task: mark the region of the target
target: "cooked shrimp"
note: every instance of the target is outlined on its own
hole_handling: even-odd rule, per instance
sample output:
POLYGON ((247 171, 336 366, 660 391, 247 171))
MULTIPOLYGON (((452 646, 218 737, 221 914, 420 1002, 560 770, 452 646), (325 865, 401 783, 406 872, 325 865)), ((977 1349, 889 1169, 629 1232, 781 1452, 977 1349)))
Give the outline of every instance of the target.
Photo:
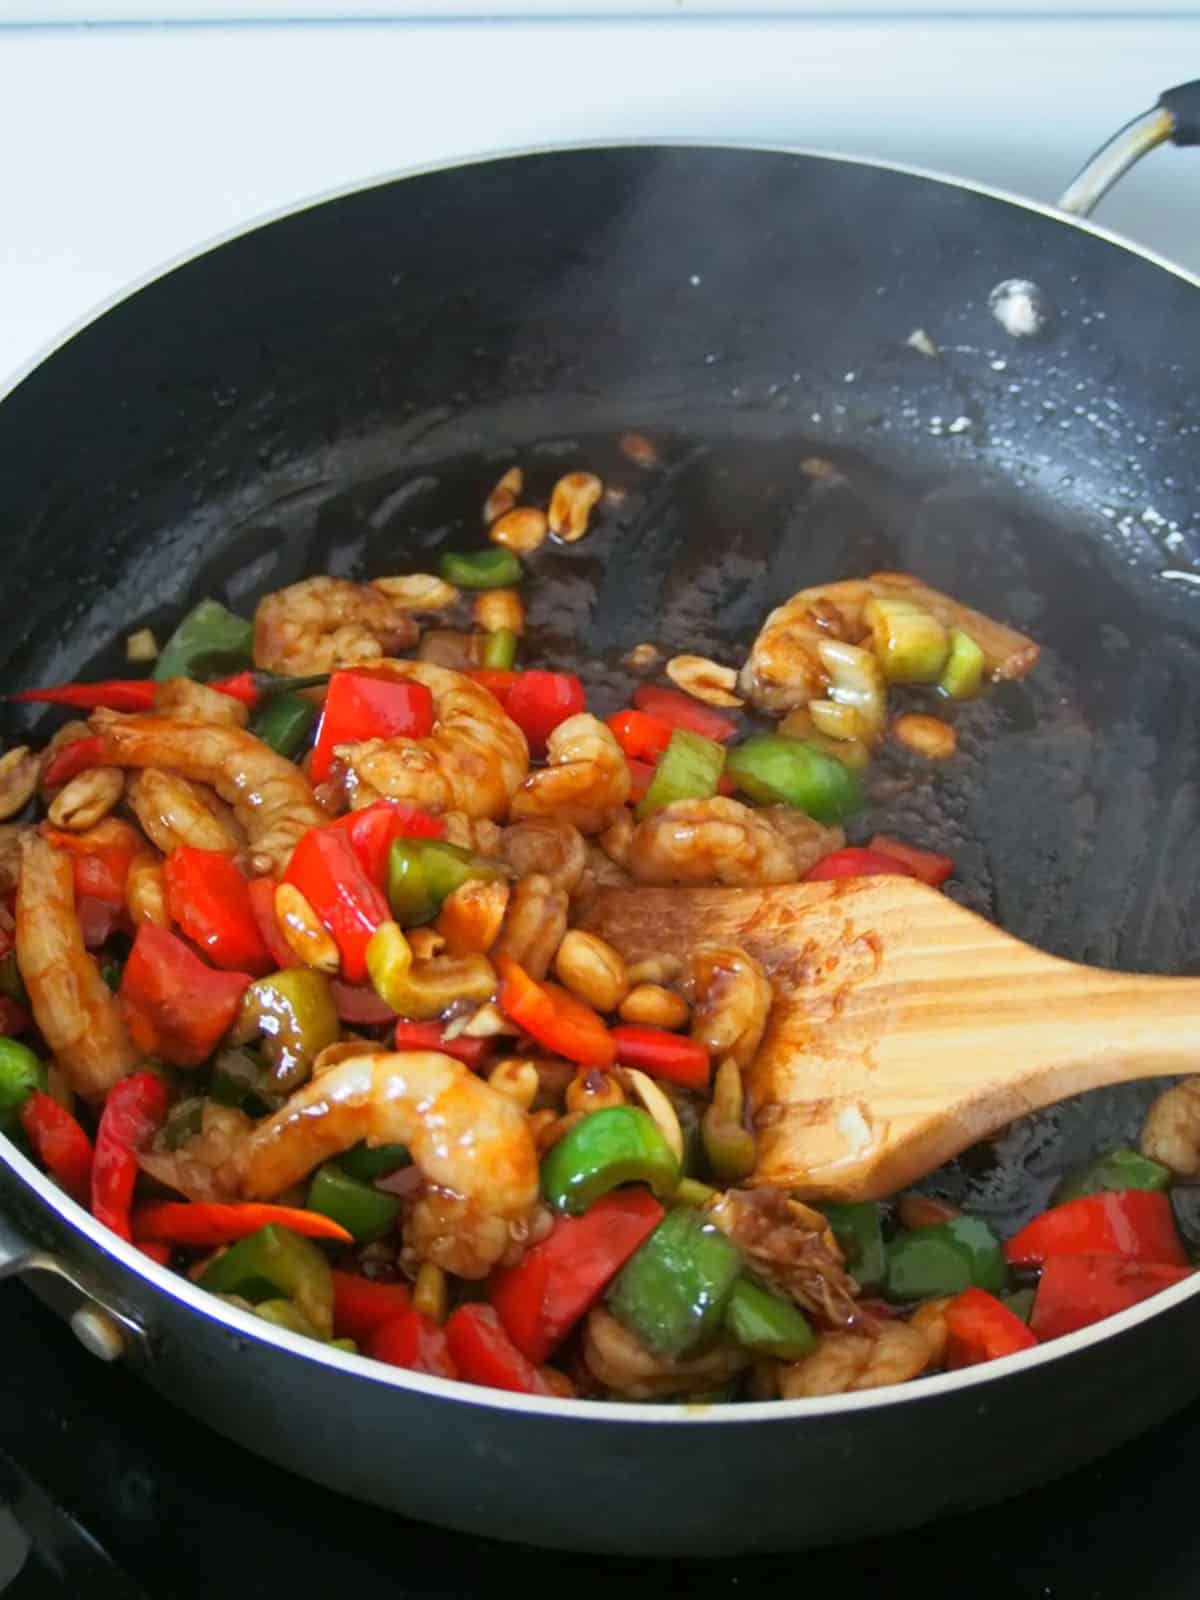
POLYGON ((73 862, 69 854, 56 849, 35 831, 21 835, 21 860, 16 902, 16 958, 36 1022, 73 1090, 86 1098, 97 1099, 135 1067, 138 1057, 124 1026, 117 999, 100 975, 97 964, 86 950, 75 906, 73 862))
POLYGON ((255 614, 254 660, 257 668, 289 675, 309 675, 376 660, 412 646, 420 634, 408 608, 374 584, 360 584, 329 576, 315 576, 263 597, 255 614))
POLYGON ((801 880, 820 859, 844 846, 846 841, 844 831, 839 827, 822 824, 798 809, 787 805, 776 805, 762 808, 754 813, 760 820, 767 823, 782 839, 791 853, 794 877, 801 880))
POLYGON ((553 884, 549 878, 535 873, 519 880, 510 898, 501 930, 493 951, 494 957, 505 955, 518 962, 535 980, 544 978, 566 931, 568 918, 568 896, 566 890, 553 884))
POLYGON ((652 1353, 608 1311, 599 1306, 590 1313, 585 1328, 583 1352, 586 1365, 593 1376, 610 1389, 632 1400, 654 1399, 676 1394, 698 1393, 722 1386, 752 1361, 753 1355, 725 1339, 696 1357, 673 1360, 652 1353))
POLYGON ((527 1232, 538 1197, 537 1154, 521 1109, 452 1058, 433 1052, 392 1053, 365 1049, 337 1062, 292 1095, 277 1114, 257 1126, 223 1174, 245 1198, 272 1198, 356 1142, 406 1144, 428 1187, 418 1198, 405 1230, 406 1241, 418 1256, 462 1277, 481 1278, 527 1232))
POLYGON ((753 1061, 767 1023, 773 997, 772 985, 760 963, 739 945, 704 944, 692 950, 682 990, 693 1008, 692 1037, 703 1044, 715 1059, 730 1058, 743 1070, 753 1061))
POLYGON ((1140 1147, 1143 1154, 1167 1167, 1178 1177, 1195 1177, 1200 1175, 1200 1077, 1193 1076, 1182 1079, 1159 1095, 1151 1105, 1141 1132, 1140 1147))
POLYGON ((0 824, 0 897, 6 897, 14 892, 17 885, 20 867, 20 842, 23 834, 30 830, 32 824, 0 824))
POLYGON ((543 875, 570 894, 578 884, 587 862, 586 846, 578 828, 556 816, 530 818, 505 828, 501 834, 500 855, 518 878, 536 873, 543 875))
POLYGON ((750 1268, 768 1285, 834 1326, 848 1324, 856 1318, 855 1286, 844 1265, 842 1254, 823 1215, 777 1189, 762 1187, 745 1190, 728 1189, 704 1212, 742 1251, 750 1268))
POLYGON ((237 851, 245 846, 245 837, 231 810, 212 793, 176 773, 151 767, 140 772, 128 786, 128 802, 147 836, 165 855, 181 845, 211 851, 237 851))
POLYGON ((161 717, 193 722, 244 727, 249 719, 249 707, 235 697, 185 677, 169 679, 157 689, 154 699, 154 713, 161 717))
POLYGON ((113 717, 98 713, 92 723, 102 740, 102 759, 106 764, 135 768, 168 768, 194 782, 212 787, 231 807, 248 840, 248 865, 254 873, 283 873, 299 838, 310 828, 326 824, 330 820, 315 799, 310 784, 297 767, 245 730, 146 716, 113 717))
POLYGON ((921 1329, 899 1321, 886 1321, 874 1332, 840 1332, 823 1335, 811 1356, 785 1366, 780 1375, 780 1394, 787 1399, 848 1393, 903 1383, 920 1375, 931 1364, 935 1350, 935 1338, 921 1329))
POLYGON ((832 638, 855 643, 862 635, 861 609, 869 594, 865 580, 852 580, 800 591, 769 614, 739 675, 738 690, 761 710, 781 713, 822 697, 829 678, 817 652, 817 645, 832 638))
POLYGON ((579 713, 560 724, 549 736, 547 743, 548 766, 530 774, 512 800, 511 813, 513 820, 552 816, 572 824, 584 835, 605 831, 630 795, 630 775, 625 756, 610 730, 591 714, 579 713))
POLYGON ((389 661, 382 663, 390 678, 404 677, 430 688, 436 721, 429 737, 378 739, 336 748, 349 769, 345 785, 355 810, 381 797, 404 801, 432 812, 458 811, 473 819, 501 817, 528 770, 528 749, 523 734, 490 692, 461 673, 423 662, 389 661))
POLYGON ((784 836, 759 814, 738 801, 718 796, 709 799, 676 801, 641 822, 634 831, 629 853, 628 867, 636 882, 663 886, 712 883, 747 886, 795 881, 798 875, 792 850, 784 836))

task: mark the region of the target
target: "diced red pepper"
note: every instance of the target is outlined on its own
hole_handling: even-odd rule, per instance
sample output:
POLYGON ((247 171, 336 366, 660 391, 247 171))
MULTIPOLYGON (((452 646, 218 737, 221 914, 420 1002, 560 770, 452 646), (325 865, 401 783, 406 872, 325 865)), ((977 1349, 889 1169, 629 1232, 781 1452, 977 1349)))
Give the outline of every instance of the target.
POLYGON ((123 712, 145 711, 153 708, 155 692, 159 685, 152 680, 111 680, 89 683, 77 683, 23 691, 7 696, 12 701, 18 703, 50 703, 85 709, 105 708, 123 712))
POLYGON ((462 1380, 484 1386, 520 1393, 548 1396, 554 1392, 540 1372, 518 1349, 502 1327, 495 1311, 489 1306, 476 1303, 459 1305, 447 1321, 445 1332, 450 1355, 462 1380))
POLYGON ((359 1026, 383 1026, 396 1019, 397 1013, 377 993, 372 986, 349 984, 335 979, 330 981, 331 993, 340 1021, 359 1026))
POLYGON ((495 960, 502 979, 499 994, 500 1008, 519 1026, 551 1051, 579 1064, 591 1067, 611 1066, 616 1057, 616 1046, 608 1029, 595 1011, 555 984, 537 982, 512 958, 502 955, 495 960))
POLYGON ((1033 1308, 1030 1325, 1040 1340, 1056 1338, 1109 1317, 1190 1276, 1190 1269, 1181 1265, 1132 1260, 1106 1253, 1046 1257, 1033 1308))
POLYGON ((122 1079, 108 1091, 97 1131, 92 1179, 91 1208, 94 1216, 122 1238, 131 1240, 130 1207, 138 1173, 137 1152, 145 1147, 164 1122, 171 1099, 166 1083, 154 1073, 142 1072, 122 1079))
POLYGON ((441 839, 446 831, 444 819, 399 802, 382 799, 358 811, 351 812, 329 825, 334 829, 344 831, 366 875, 382 890, 386 883, 389 855, 392 843, 399 838, 441 839))
POLYGON ((339 1223, 324 1214, 300 1208, 252 1202, 229 1204, 193 1201, 189 1202, 160 1202, 142 1206, 132 1217, 133 1240, 200 1248, 209 1248, 233 1242, 270 1225, 278 1225, 302 1236, 351 1244, 353 1236, 339 1223))
POLYGON ((96 950, 103 946, 121 920, 120 912, 112 905, 90 896, 80 896, 76 903, 76 910, 85 947, 90 950, 96 950))
POLYGON ((85 1207, 89 1204, 94 1153, 91 1142, 75 1118, 46 1093, 34 1089, 24 1101, 19 1114, 22 1127, 39 1161, 72 1197, 85 1207))
POLYGON ((333 1324, 336 1336, 351 1338, 361 1343, 387 1324, 405 1315, 411 1308, 411 1294, 407 1285, 397 1282, 379 1282, 367 1279, 357 1274, 334 1269, 332 1273, 334 1292, 333 1324))
POLYGON ((458 1371, 449 1351, 444 1330, 430 1318, 411 1308, 378 1329, 365 1340, 364 1353, 372 1358, 392 1365, 443 1378, 457 1378, 458 1371))
POLYGON ((16 1037, 31 1030, 32 1020, 28 1012, 17 1002, 6 996, 0 996, 0 1036, 16 1037))
POLYGON ((234 1021, 243 993, 252 980, 250 974, 219 971, 208 966, 187 944, 170 932, 147 922, 139 924, 132 950, 123 970, 119 993, 123 1013, 132 1041, 142 1052, 179 1066, 196 1066, 206 1061, 234 1021))
POLYGON ((1131 1260, 1187 1266, 1187 1257, 1175 1226, 1170 1200, 1165 1192, 1130 1190, 1104 1192, 1068 1201, 1039 1215, 1005 1244, 1006 1259, 1013 1265, 1035 1265, 1053 1256, 1112 1255, 1131 1260))
POLYGON ((101 901, 114 908, 124 909, 126 883, 134 857, 145 853, 146 847, 136 829, 119 818, 109 817, 93 828, 79 834, 43 827, 44 838, 56 848, 70 853, 73 861, 74 888, 77 899, 87 897, 101 901))
POLYGON ((275 894, 279 880, 268 875, 250 880, 247 887, 250 906, 260 936, 270 955, 274 971, 298 968, 304 965, 291 949, 282 935, 275 909, 275 894))
POLYGON ((200 947, 213 963, 224 970, 262 975, 276 969, 273 957, 259 927, 247 880, 229 853, 182 845, 171 851, 163 866, 168 912, 187 938, 200 947))
POLYGON ((385 673, 347 670, 332 673, 310 763, 310 777, 314 783, 323 782, 329 775, 336 745, 357 743, 374 738, 424 738, 433 730, 434 714, 432 694, 425 684, 391 678, 385 673))
POLYGON ((462 1062, 473 1070, 479 1070, 491 1051, 493 1041, 488 1038, 470 1038, 461 1034, 448 1040, 443 1037, 443 1025, 436 1021, 421 1022, 400 1020, 395 1024, 394 1047, 397 1051, 436 1051, 450 1056, 462 1062))
POLYGON ((653 778, 655 769, 652 764, 632 758, 626 758, 630 777, 630 792, 629 799, 631 804, 636 804, 643 798, 653 778))
POLYGON ((1035 1346, 1039 1339, 1020 1318, 994 1296, 976 1287, 971 1287, 961 1293, 946 1307, 944 1315, 947 1334, 944 1363, 951 1370, 1003 1357, 1035 1346))
POLYGON ((664 1079, 690 1089, 703 1090, 708 1087, 711 1067, 709 1053, 701 1044, 687 1037, 651 1026, 621 1024, 610 1028, 610 1035, 616 1046, 618 1062, 624 1066, 641 1070, 653 1077, 664 1079))
POLYGON ((628 709, 617 712, 605 720, 627 757, 633 760, 654 762, 668 746, 675 728, 669 722, 636 709, 628 709))
POLYGON ((848 847, 833 852, 819 860, 807 873, 804 881, 812 882, 880 875, 915 876, 910 868, 894 856, 885 855, 875 850, 859 847, 848 847))
POLYGON ((344 831, 327 828, 312 828, 300 838, 282 881, 295 885, 339 946, 343 976, 349 983, 361 983, 367 978, 366 947, 379 924, 390 919, 390 908, 380 888, 367 877, 344 831))
POLYGON ((887 835, 877 834, 869 841, 869 849, 878 854, 892 857, 908 868, 913 876, 932 887, 938 887, 954 872, 954 863, 951 857, 906 844, 887 835))
POLYGON ((738 730, 736 722, 707 705, 678 690, 655 685, 642 685, 632 695, 634 707, 674 728, 683 728, 719 742, 727 742, 735 736, 738 730))
POLYGON ((664 1217, 664 1209, 647 1188, 632 1187, 609 1192, 579 1217, 558 1216, 548 1236, 530 1249, 516 1266, 495 1269, 488 1280, 488 1297, 515 1347, 533 1363, 541 1365, 598 1300, 610 1281, 664 1217))
POLYGON ((518 673, 505 702, 506 713, 521 729, 527 739, 532 755, 544 755, 549 734, 565 720, 584 711, 586 702, 584 688, 577 675, 532 669, 518 673))
POLYGON ((480 668, 469 670, 465 675, 489 690, 502 705, 506 707, 508 697, 520 674, 513 670, 480 668))
POLYGON ((51 789, 59 788, 83 771, 103 764, 103 740, 100 735, 81 738, 59 748, 50 757, 42 771, 41 782, 44 787, 51 789))

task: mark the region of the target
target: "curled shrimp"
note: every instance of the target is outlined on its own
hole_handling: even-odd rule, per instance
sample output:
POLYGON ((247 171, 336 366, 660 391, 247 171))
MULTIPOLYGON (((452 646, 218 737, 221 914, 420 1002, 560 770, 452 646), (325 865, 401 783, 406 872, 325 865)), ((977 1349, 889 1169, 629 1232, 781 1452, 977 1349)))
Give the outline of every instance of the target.
POLYGON ((500 817, 528 771, 528 748, 523 734, 490 692, 461 673, 424 662, 388 661, 381 664, 389 678, 403 678, 425 685, 432 693, 435 719, 432 733, 423 738, 395 737, 336 747, 347 768, 346 789, 356 810, 381 797, 404 801, 433 812, 460 812, 471 819, 500 817))
POLYGON ((1154 1100, 1145 1119, 1140 1138, 1140 1148, 1143 1154, 1167 1167, 1176 1177, 1191 1178, 1200 1175, 1200 1076, 1185 1077, 1164 1091, 1154 1100))
POLYGON ((628 866, 635 882, 659 886, 717 883, 741 887, 795 881, 799 875, 789 841, 759 813, 737 801, 717 796, 702 800, 682 800, 671 803, 637 825, 629 847, 628 866))
POLYGON ((92 723, 102 740, 102 759, 105 764, 131 768, 167 768, 196 783, 210 786, 231 808, 248 841, 247 864, 254 873, 283 873, 299 838, 310 828, 326 824, 329 818, 316 801, 307 778, 291 763, 244 729, 172 720, 153 716, 99 716, 92 723))
POLYGON ((255 614, 254 661, 258 668, 288 675, 309 675, 380 659, 414 644, 420 633, 408 607, 373 583, 360 584, 329 576, 315 576, 263 597, 255 614))
POLYGON ((856 642, 864 632, 860 613, 870 591, 865 580, 852 580, 800 591, 770 613, 755 640, 738 680, 739 691, 761 710, 780 713, 823 697, 829 676, 818 654, 818 645, 831 639, 856 642))
POLYGON ((426 1184, 406 1222, 405 1242, 420 1257, 462 1277, 481 1278, 513 1245, 526 1239, 538 1197, 538 1156, 524 1115, 517 1105, 450 1057, 434 1052, 394 1053, 362 1049, 333 1063, 294 1094, 274 1116, 258 1125, 238 1151, 227 1172, 244 1198, 268 1198, 278 1195, 322 1163, 364 1139, 370 1144, 405 1143, 426 1184))
POLYGON ((213 793, 177 774, 148 766, 133 779, 127 791, 128 802, 145 833, 165 855, 182 844, 203 850, 238 851, 245 845, 245 838, 231 811, 213 793))
POLYGON ((800 1361, 786 1365, 780 1375, 780 1393, 784 1400, 862 1391, 907 1382, 917 1377, 930 1366, 936 1354, 936 1335, 921 1328, 901 1321, 887 1321, 875 1331, 835 1332, 822 1335, 814 1352, 800 1361))
POLYGON ((249 717, 249 707, 237 698, 185 677, 176 677, 161 684, 154 696, 153 710, 157 716, 194 722, 245 727, 249 717))
POLYGON ((100 1099, 112 1085, 131 1072, 139 1059, 123 1024, 118 1001, 101 976, 96 961, 87 953, 76 909, 72 858, 35 832, 22 834, 20 872, 17 889, 15 942, 17 961, 37 1024, 72 1089, 88 1099, 100 1099))
POLYGON ((551 816, 571 824, 583 834, 597 834, 607 829, 629 796, 631 780, 625 756, 610 730, 591 714, 580 713, 565 720, 550 733, 547 743, 548 766, 530 774, 513 798, 511 808, 512 820, 551 816))

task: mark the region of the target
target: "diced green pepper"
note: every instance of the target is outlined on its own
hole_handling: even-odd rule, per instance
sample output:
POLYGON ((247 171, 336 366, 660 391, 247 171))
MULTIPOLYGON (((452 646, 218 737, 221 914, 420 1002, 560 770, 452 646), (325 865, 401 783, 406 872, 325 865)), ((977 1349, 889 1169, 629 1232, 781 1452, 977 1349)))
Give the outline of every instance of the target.
POLYGON ((307 1199, 308 1208, 321 1213, 340 1223, 361 1243, 368 1243, 383 1236, 392 1229, 401 1209, 401 1200, 352 1177, 336 1164, 328 1163, 318 1169, 311 1181, 307 1199))
POLYGON ((270 1324, 314 1339, 319 1337, 309 1320, 293 1301, 286 1299, 269 1299, 252 1306, 252 1313, 270 1324))
POLYGON ((503 866, 470 850, 438 840, 403 839, 395 841, 391 846, 388 869, 388 898, 394 917, 401 927, 417 926, 432 921, 438 914, 445 899, 455 890, 472 879, 492 880, 504 876, 503 866))
POLYGON ((386 1144, 373 1146, 360 1142, 337 1158, 337 1164, 343 1172, 362 1183, 372 1183, 378 1178, 384 1177, 411 1164, 411 1156, 406 1147, 399 1144, 386 1144))
POLYGON ((824 1204, 820 1206, 851 1273, 864 1290, 876 1290, 882 1287, 887 1277, 887 1254, 883 1239, 879 1207, 873 1202, 850 1204, 824 1204))
POLYGON ((938 684, 941 693, 955 699, 969 699, 979 694, 983 682, 986 660, 983 650, 969 635, 959 629, 953 629, 950 635, 950 650, 938 684))
POLYGON ((742 1267, 740 1250, 717 1228, 688 1206, 674 1208, 628 1261, 607 1293, 611 1313, 654 1353, 673 1359, 688 1355, 718 1331, 742 1267))
POLYGON ((1052 1200, 1055 1205, 1105 1191, 1137 1190, 1158 1191, 1168 1188, 1172 1175, 1168 1168, 1131 1148, 1123 1148, 1106 1153, 1064 1179, 1055 1191, 1052 1200))
POLYGON ((517 635, 512 629, 504 627, 490 632, 485 639, 482 654, 482 666, 486 669, 510 671, 515 663, 517 647, 517 635))
POLYGON ((823 822, 837 822, 864 805, 861 781, 845 765, 805 742, 781 735, 763 734, 754 736, 729 752, 726 767, 738 788, 759 804, 788 804, 823 822))
POLYGON ((201 1132, 205 1099, 199 1095, 179 1101, 170 1108, 161 1136, 163 1145, 167 1150, 176 1151, 201 1132))
POLYGON ((794 1304, 770 1293, 743 1277, 735 1283, 724 1314, 725 1327, 742 1347, 787 1361, 799 1360, 816 1348, 816 1337, 807 1320, 794 1304))
POLYGON ((0 1037, 0 1132, 17 1123, 17 1115, 28 1097, 35 1089, 44 1091, 47 1083, 47 1069, 32 1050, 18 1040, 8 1037, 0 1037))
POLYGON ((238 1241, 206 1267, 198 1281, 200 1286, 217 1294, 234 1294, 253 1303, 284 1297, 294 1302, 320 1338, 332 1338, 334 1289, 331 1269, 320 1249, 310 1240, 273 1223, 238 1241))
POLYGON ((1012 1291, 999 1297, 1004 1305, 1024 1322, 1029 1323, 1036 1295, 1036 1288, 1027 1287, 1012 1291))
POLYGON ((905 1302, 960 1293, 973 1285, 997 1296, 1007 1288, 1008 1277, 1003 1248, 994 1233, 983 1220, 962 1215, 944 1223, 899 1235, 888 1248, 887 1295, 891 1299, 905 1302))
POLYGON ((249 724, 249 730, 277 753, 291 759, 298 755, 308 741, 318 716, 318 708, 296 693, 286 692, 272 696, 256 711, 249 724))
POLYGON ((889 683, 936 683, 946 662, 950 646, 945 626, 928 610, 907 600, 890 598, 872 598, 863 609, 864 622, 872 629, 874 647, 885 677, 889 683))
POLYGON ((233 1037, 243 1044, 257 1037, 267 1071, 257 1087, 270 1093, 287 1093, 306 1082, 317 1054, 340 1038, 340 1021, 327 977, 310 967, 284 970, 252 982, 243 995, 233 1037))
POLYGON ((518 558, 510 551, 499 547, 487 550, 474 552, 447 552, 442 556, 439 567, 441 577, 458 588, 485 590, 512 586, 520 582, 524 574, 518 558))
POLYGON ((718 742, 686 729, 673 730, 668 746, 659 759, 647 791, 636 807, 636 815, 640 821, 676 801, 709 799, 716 794, 726 759, 725 747, 718 742))
POLYGON ((715 1076, 711 1101, 701 1119, 701 1133, 704 1151, 712 1175, 722 1184, 736 1183, 749 1176, 755 1166, 756 1150, 754 1136, 743 1123, 744 1093, 740 1070, 733 1058, 726 1058, 720 1065, 715 1076))
POLYGON ((553 1144, 541 1163, 541 1186, 544 1199, 557 1210, 575 1214, 583 1213, 600 1197, 623 1183, 646 1182, 660 1200, 666 1201, 675 1194, 681 1176, 678 1160, 657 1124, 643 1109, 627 1106, 615 1106, 590 1114, 578 1122, 553 1144))
POLYGON ((237 616, 215 600, 205 598, 183 618, 157 658, 152 674, 154 680, 160 682, 176 677, 200 678, 239 670, 252 665, 254 630, 253 622, 237 616))

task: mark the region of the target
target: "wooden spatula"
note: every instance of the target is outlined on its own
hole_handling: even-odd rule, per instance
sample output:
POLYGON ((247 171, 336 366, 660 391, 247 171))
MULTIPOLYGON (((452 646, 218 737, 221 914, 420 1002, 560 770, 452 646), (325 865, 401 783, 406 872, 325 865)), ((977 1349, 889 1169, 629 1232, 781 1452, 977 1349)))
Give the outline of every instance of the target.
POLYGON ((882 1197, 903 1187, 1018 1116, 1087 1089, 1142 1077, 1195 1071, 1200 1060, 1200 980, 1129 975, 1080 966, 1045 955, 912 879, 888 876, 751 889, 724 888, 608 890, 597 897, 584 923, 633 962, 668 950, 683 955, 701 943, 738 943, 764 964, 777 997, 748 1082, 759 1151, 754 1181, 789 1188, 804 1197, 847 1201, 882 1197))

